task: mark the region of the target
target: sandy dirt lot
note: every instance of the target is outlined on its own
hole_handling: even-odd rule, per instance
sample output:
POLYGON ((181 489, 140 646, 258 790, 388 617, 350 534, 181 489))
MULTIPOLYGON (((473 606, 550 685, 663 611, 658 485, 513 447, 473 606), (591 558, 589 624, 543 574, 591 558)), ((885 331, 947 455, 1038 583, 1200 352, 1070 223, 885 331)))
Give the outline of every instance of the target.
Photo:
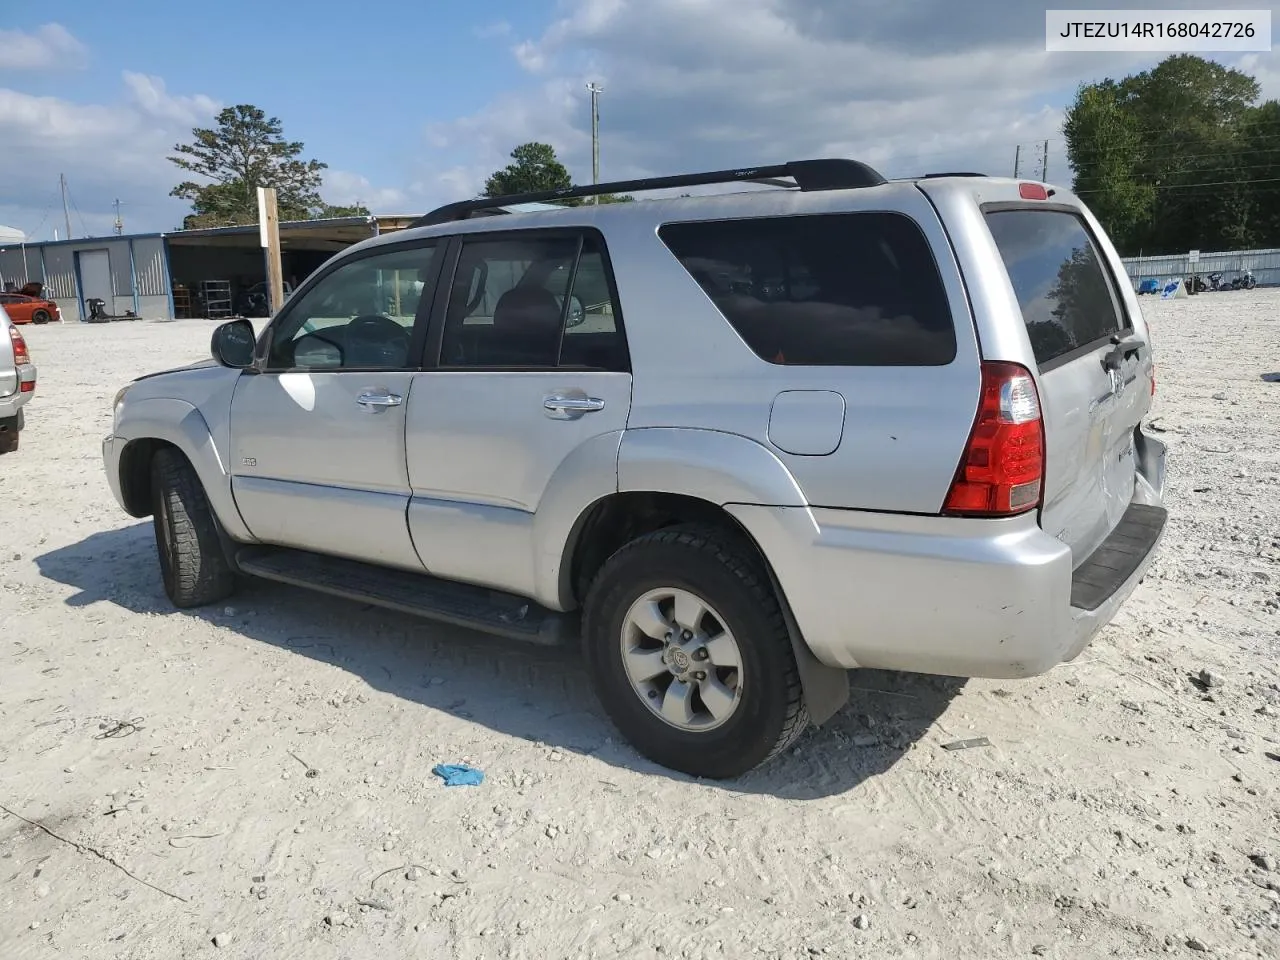
POLYGON ((228 605, 191 613, 173 611, 162 594, 150 523, 128 519, 109 496, 99 457, 113 392, 135 375, 205 357, 212 324, 196 321, 26 328, 41 377, 19 453, 0 459, 0 796, 0 954, 4 958, 280 958, 1017 957, 1280 956, 1280 384, 1263 378, 1280 371, 1280 292, 1257 290, 1158 302, 1143 297, 1159 353, 1159 392, 1149 423, 1169 445, 1171 529, 1154 573, 1080 660, 1032 681, 995 683, 856 672, 854 702, 776 763, 731 784, 696 783, 641 761, 606 723, 572 654, 526 650, 283 586, 249 583, 228 605), (446 788, 430 771, 436 762, 471 762, 488 774, 482 787, 446 788), (948 752, 943 743, 987 736, 990 747, 948 752))

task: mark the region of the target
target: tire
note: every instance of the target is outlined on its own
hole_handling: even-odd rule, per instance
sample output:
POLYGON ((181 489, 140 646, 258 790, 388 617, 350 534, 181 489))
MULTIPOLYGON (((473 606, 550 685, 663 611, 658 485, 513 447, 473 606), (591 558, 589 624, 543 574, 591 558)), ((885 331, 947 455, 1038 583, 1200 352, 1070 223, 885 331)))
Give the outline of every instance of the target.
POLYGON ((52 319, 51 313, 43 309, 38 309, 32 312, 32 322, 35 324, 40 325, 49 323, 52 319))
MULTIPOLYGON (((679 526, 641 536, 622 547, 604 565, 592 583, 584 605, 584 659, 597 695, 613 723, 641 754, 665 767, 694 776, 718 779, 736 777, 772 759, 793 742, 809 724, 800 679, 789 636, 776 596, 750 547, 718 528, 679 526), (716 637, 717 625, 733 637, 740 669, 716 667, 711 678, 724 677, 723 689, 732 689, 735 704, 722 721, 715 718, 700 694, 707 680, 689 682, 700 691, 682 698, 701 706, 712 726, 704 730, 668 722, 657 713, 680 680, 668 672, 645 684, 647 697, 629 675, 622 648, 637 643, 657 648, 642 650, 641 656, 664 655, 672 650, 637 629, 631 611, 668 590, 681 591, 706 605, 713 617, 701 620, 707 636, 716 637)), ((687 656, 674 667, 660 666, 660 670, 691 669, 687 656)), ((658 611, 667 609, 659 599, 658 611)))
POLYGON ((194 608, 214 603, 231 595, 235 588, 235 576, 223 551, 218 524, 199 478, 189 461, 176 449, 162 449, 153 456, 151 468, 154 530, 165 593, 177 608, 194 608))
POLYGON ((19 441, 20 435, 18 430, 14 429, 10 429, 0 432, 0 454, 12 453, 17 451, 19 447, 19 441))

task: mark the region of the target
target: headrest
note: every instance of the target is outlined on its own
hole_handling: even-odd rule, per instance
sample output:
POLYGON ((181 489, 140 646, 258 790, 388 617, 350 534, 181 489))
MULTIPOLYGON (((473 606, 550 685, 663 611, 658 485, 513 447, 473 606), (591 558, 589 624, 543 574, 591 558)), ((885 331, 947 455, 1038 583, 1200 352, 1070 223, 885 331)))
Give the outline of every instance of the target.
POLYGON ((561 308, 555 296, 543 287, 532 285, 514 287, 500 297, 494 310, 493 323, 495 331, 517 334, 535 334, 558 335, 561 321, 561 308))

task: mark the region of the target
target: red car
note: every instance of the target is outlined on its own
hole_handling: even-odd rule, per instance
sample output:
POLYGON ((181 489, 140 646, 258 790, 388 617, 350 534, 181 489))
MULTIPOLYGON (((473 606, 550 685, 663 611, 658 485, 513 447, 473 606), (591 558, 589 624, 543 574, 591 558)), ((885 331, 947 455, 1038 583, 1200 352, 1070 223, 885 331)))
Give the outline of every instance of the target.
POLYGON ((34 323, 39 324, 63 320, 58 306, 53 301, 16 293, 0 293, 0 303, 14 324, 34 323))

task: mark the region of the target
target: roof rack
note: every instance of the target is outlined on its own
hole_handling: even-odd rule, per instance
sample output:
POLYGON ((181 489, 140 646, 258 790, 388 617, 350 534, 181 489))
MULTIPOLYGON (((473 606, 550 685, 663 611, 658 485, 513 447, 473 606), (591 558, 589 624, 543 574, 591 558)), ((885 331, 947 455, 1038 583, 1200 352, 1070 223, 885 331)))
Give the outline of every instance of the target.
POLYGON ((480 198, 447 204, 414 221, 410 226, 418 227, 468 219, 474 214, 504 212, 498 208, 527 203, 541 203, 615 193, 630 193, 704 185, 754 182, 778 186, 798 187, 802 192, 873 187, 887 182, 883 176, 868 165, 854 160, 837 158, 794 161, 782 164, 595 184, 542 192, 480 198), (788 178, 795 183, 788 183, 780 178, 788 178))

